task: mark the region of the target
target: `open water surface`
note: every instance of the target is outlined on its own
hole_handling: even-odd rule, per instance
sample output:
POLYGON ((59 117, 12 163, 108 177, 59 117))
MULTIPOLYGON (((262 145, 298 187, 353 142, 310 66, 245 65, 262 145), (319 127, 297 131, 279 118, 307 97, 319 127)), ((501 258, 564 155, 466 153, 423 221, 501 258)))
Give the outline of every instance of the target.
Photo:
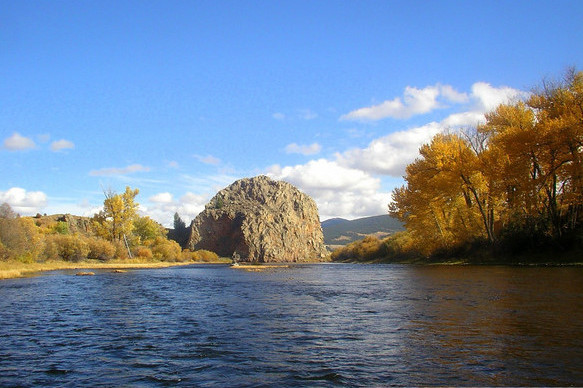
POLYGON ((552 386, 583 385, 583 268, 473 267, 331 264, 327 265, 300 265, 251 273, 226 266, 197 266, 129 271, 125 273, 98 272, 93 277, 78 277, 67 271, 52 272, 44 276, 0 281, 0 386, 10 386, 343 386, 432 385, 495 386, 505 385, 552 386))

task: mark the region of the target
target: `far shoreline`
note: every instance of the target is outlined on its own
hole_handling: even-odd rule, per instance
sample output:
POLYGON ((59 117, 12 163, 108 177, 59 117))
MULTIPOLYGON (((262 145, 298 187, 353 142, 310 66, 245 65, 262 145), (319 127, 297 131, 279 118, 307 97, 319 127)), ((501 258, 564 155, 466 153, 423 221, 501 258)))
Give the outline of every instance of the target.
POLYGON ((230 259, 220 259, 211 261, 183 262, 153 261, 154 262, 122 261, 113 261, 103 262, 86 260, 77 262, 55 261, 49 261, 41 263, 27 263, 15 261, 4 262, 0 262, 0 280, 19 278, 37 275, 42 276, 44 272, 63 270, 70 270, 109 269, 113 270, 118 269, 153 269, 202 264, 226 264, 230 263, 230 259))

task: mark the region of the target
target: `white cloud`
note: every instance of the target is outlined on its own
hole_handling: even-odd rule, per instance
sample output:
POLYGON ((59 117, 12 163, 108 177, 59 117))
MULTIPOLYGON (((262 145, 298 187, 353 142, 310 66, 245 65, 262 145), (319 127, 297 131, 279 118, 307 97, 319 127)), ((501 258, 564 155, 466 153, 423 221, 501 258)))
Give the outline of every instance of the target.
POLYGON ((485 113, 492 110, 502 103, 509 103, 516 99, 525 98, 530 94, 525 92, 505 86, 497 88, 490 85, 490 84, 483 82, 477 82, 472 85, 472 98, 478 103, 476 110, 485 113))
POLYGON ((467 94, 465 93, 461 93, 457 91, 450 85, 439 85, 440 94, 445 97, 445 99, 451 102, 458 103, 463 103, 467 102, 469 98, 467 94))
POLYGON ((149 203, 143 206, 140 210, 166 227, 173 227, 174 215, 177 212, 187 224, 199 214, 210 199, 208 195, 200 195, 188 192, 177 200, 173 198, 172 194, 166 192, 157 194, 149 198, 149 203))
POLYGON ((317 203, 321 219, 339 216, 350 218, 382 214, 385 210, 390 197, 388 193, 379 193, 380 179, 373 177, 361 170, 344 167, 335 162, 324 159, 317 159, 302 165, 282 167, 276 165, 269 168, 267 174, 273 178, 289 182, 312 197, 317 203))
POLYGON ((432 122, 422 126, 392 133, 374 140, 365 148, 357 148, 336 154, 338 163, 347 167, 359 169, 371 173, 399 177, 404 175, 406 166, 415 160, 418 155, 418 151, 421 146, 429 142, 434 135, 450 129, 454 130, 466 126, 474 126, 486 120, 484 114, 502 103, 508 102, 514 99, 524 97, 528 95, 518 90, 506 87, 495 88, 488 84, 479 82, 472 85, 472 92, 470 96, 450 90, 445 86, 441 86, 442 93, 447 93, 450 100, 473 101, 473 105, 466 111, 452 114, 440 122, 432 122))
POLYGON ((465 93, 460 93, 455 90, 449 85, 438 85, 430 86, 420 89, 408 86, 405 89, 403 99, 397 97, 392 100, 386 100, 380 104, 358 109, 341 116, 340 120, 351 120, 374 121, 390 117, 398 119, 406 119, 415 115, 428 113, 434 110, 445 106, 439 99, 440 95, 446 101, 458 103, 466 102, 468 98, 465 93))
MULTIPOLYGON (((505 102, 527 96, 524 92, 506 87, 496 88, 484 83, 477 83, 472 86, 471 94, 461 93, 446 85, 438 85, 420 90, 412 88, 405 90, 405 100, 395 99, 376 106, 352 112, 350 119, 363 118, 378 119, 390 113, 394 117, 404 117, 442 107, 442 103, 466 104, 459 107, 457 112, 450 115, 440 122, 431 122, 424 125, 391 133, 373 140, 365 148, 356 148, 335 154, 334 159, 322 159, 314 160, 302 165, 282 167, 278 165, 269 167, 267 174, 277 179, 288 181, 314 198, 318 206, 321 219, 333 217, 353 218, 386 213, 391 197, 390 193, 381 191, 381 176, 403 177, 406 166, 415 160, 422 145, 429 142, 435 134, 448 130, 457 130, 465 126, 476 125, 484 121, 486 112, 505 102)), ((290 150, 299 149, 297 145, 290 145, 290 150)))
POLYGON ((4 192, 0 191, 0 203, 7 203, 18 213, 22 215, 33 215, 39 212, 47 203, 47 198, 46 194, 40 191, 34 191, 28 192, 22 188, 14 187, 4 192))
POLYGON ((485 117, 483 112, 479 111, 469 111, 465 112, 452 114, 446 118, 440 124, 445 128, 463 127, 470 126, 475 126, 485 121, 485 117))
POLYGON ((204 156, 198 155, 194 155, 194 157, 202 163, 210 165, 217 165, 221 163, 221 160, 211 155, 204 156))
POLYGON ((3 144, 5 149, 12 151, 19 151, 31 149, 35 148, 36 146, 35 142, 31 139, 23 136, 16 132, 13 135, 5 139, 3 144))
POLYGON ((178 210, 177 210, 183 219, 185 217, 190 219, 194 219, 199 213, 203 211, 206 204, 211 198, 205 195, 200 195, 189 192, 179 198, 178 205, 178 210))
POLYGON ((94 176, 108 176, 123 175, 135 173, 140 172, 146 172, 151 171, 149 167, 142 166, 141 164, 133 164, 126 167, 118 168, 105 168, 98 170, 94 170, 90 171, 89 175, 94 176))
POLYGON ((312 155, 319 153, 321 151, 321 147, 318 143, 314 143, 309 145, 299 145, 295 143, 291 143, 285 147, 285 152, 289 154, 293 154, 312 155))
POLYGON ((159 203, 172 203, 173 199, 173 197, 171 193, 167 192, 163 192, 150 197, 149 200, 150 202, 159 203))
POLYGON ((74 149, 75 147, 73 142, 63 139, 57 141, 53 141, 50 146, 50 149, 54 152, 58 152, 65 149, 74 149))
POLYGON ((374 140, 365 148, 355 148, 336 155, 339 164, 347 167, 354 168, 371 173, 401 177, 404 173, 405 167, 417 157, 419 149, 421 145, 429 142, 434 135, 442 131, 444 128, 441 124, 433 122, 424 126, 402 131, 392 133, 388 135, 374 140))

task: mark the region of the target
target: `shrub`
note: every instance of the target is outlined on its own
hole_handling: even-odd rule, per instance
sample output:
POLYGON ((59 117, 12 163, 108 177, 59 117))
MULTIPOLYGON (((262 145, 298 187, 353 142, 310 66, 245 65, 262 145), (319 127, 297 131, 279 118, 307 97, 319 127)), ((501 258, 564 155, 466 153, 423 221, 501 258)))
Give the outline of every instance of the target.
POLYGON ((89 246, 82 237, 75 235, 64 235, 57 234, 46 236, 45 245, 45 252, 47 252, 47 246, 50 246, 49 250, 51 255, 47 258, 56 258, 51 256, 56 253, 57 257, 55 257, 67 261, 78 261, 87 257, 90 251, 89 246))
POLYGON ((189 251, 191 250, 184 250, 181 255, 182 261, 204 262, 208 262, 219 259, 219 257, 216 253, 211 251, 205 250, 189 251))
POLYGON ((206 262, 214 260, 217 260, 219 257, 216 253, 211 251, 205 250, 198 250, 194 252, 197 257, 197 260, 206 262))
POLYGON ((40 234, 32 219, 22 218, 0 218, 0 243, 3 245, 0 253, 0 258, 5 260, 10 259, 20 260, 29 262, 37 260, 42 250, 42 239, 40 234))
POLYGON ((116 242, 112 242, 112 243, 115 248, 115 258, 122 260, 126 260, 129 259, 129 256, 127 248, 123 242, 119 241, 114 241, 116 242))
POLYGON ((146 247, 139 247, 136 252, 136 254, 137 258, 147 260, 149 260, 153 258, 153 255, 152 250, 146 247))
POLYGON ((158 260, 167 261, 175 261, 180 259, 181 255, 181 249, 178 243, 174 241, 166 239, 162 237, 157 237, 154 242, 151 248, 154 258, 158 260))
POLYGON ((66 235, 70 233, 68 223, 60 221, 56 223, 53 228, 55 233, 59 234, 66 235))
POLYGON ((97 237, 89 237, 85 239, 85 240, 89 248, 89 252, 87 256, 90 259, 100 260, 104 261, 112 259, 116 253, 116 247, 110 242, 101 238, 97 237))

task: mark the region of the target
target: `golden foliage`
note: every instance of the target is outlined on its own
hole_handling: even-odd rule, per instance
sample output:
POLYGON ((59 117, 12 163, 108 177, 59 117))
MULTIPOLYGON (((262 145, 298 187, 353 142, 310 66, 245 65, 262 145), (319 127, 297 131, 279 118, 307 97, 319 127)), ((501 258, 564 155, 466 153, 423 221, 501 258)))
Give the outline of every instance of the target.
MULTIPOLYGON (((449 249, 477 240, 485 240, 494 245, 504 233, 524 233, 557 240, 570 231, 580 228, 583 215, 583 73, 570 72, 562 83, 546 87, 523 102, 501 105, 486 115, 486 122, 474 130, 459 134, 439 134, 420 149, 420 157, 407 167, 405 177, 407 184, 393 191, 390 213, 404 222, 408 232, 422 253, 427 255, 440 250, 449 249)), ((368 245, 363 241, 361 249, 368 245)))
POLYGON ((202 262, 209 262, 218 260, 219 256, 214 252, 206 250, 201 249, 196 251, 184 250, 182 251, 181 258, 183 261, 202 262))
POLYGON ((151 247, 153 258, 157 260, 166 261, 176 261, 180 259, 182 250, 178 244, 174 241, 166 239, 162 237, 157 237, 151 247))

